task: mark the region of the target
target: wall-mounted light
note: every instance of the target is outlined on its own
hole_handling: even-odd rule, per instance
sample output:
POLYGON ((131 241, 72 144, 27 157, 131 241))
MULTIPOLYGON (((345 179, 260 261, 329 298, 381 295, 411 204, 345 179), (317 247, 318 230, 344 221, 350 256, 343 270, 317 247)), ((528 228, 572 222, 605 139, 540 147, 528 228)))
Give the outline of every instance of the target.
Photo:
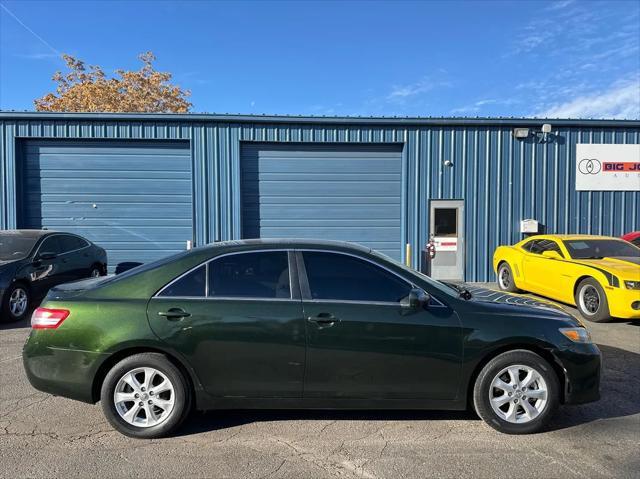
POLYGON ((451 167, 453 166, 453 162, 450 160, 446 160, 443 162, 444 166, 451 167))
POLYGON ((539 131, 533 130, 529 128, 514 128, 512 131, 512 136, 517 139, 522 140, 529 138, 531 135, 538 138, 539 142, 544 143, 550 141, 554 135, 552 131, 552 125, 544 123, 539 131))
POLYGON ((514 128, 512 132, 512 136, 517 139, 524 139, 528 138, 530 133, 529 128, 514 128))

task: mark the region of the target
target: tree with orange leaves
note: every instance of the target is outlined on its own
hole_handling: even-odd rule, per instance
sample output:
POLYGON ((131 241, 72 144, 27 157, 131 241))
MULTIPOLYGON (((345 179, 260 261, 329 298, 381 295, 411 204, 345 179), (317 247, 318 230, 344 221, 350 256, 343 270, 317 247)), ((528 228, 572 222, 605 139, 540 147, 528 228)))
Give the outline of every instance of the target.
POLYGON ((100 66, 88 65, 70 55, 62 55, 70 72, 64 74, 58 70, 52 78, 58 85, 55 93, 50 93, 34 101, 36 111, 77 112, 143 112, 158 113, 162 112, 181 113, 188 112, 192 105, 187 99, 191 92, 170 83, 172 73, 156 71, 152 64, 156 57, 149 51, 138 56, 144 65, 137 71, 115 70, 118 77, 108 78, 100 66))

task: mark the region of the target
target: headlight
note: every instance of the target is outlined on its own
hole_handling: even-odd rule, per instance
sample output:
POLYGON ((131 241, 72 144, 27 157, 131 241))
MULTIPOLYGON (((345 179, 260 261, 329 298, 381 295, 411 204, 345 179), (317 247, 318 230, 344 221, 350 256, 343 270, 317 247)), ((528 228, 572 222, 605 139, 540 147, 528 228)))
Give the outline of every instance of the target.
POLYGON ((640 281, 624 281, 625 287, 628 289, 640 289, 640 281))
POLYGON ((581 327, 575 328, 560 328, 559 330, 563 335, 569 339, 574 342, 581 343, 591 343, 591 337, 589 333, 586 329, 581 327))

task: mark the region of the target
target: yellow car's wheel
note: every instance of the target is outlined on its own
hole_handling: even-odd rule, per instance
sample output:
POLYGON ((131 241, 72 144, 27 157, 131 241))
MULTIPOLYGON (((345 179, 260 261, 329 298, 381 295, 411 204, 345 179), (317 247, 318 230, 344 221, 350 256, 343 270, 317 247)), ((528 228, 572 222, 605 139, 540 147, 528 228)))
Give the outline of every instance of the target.
POLYGON ((605 322, 611 319, 606 295, 603 289, 595 279, 591 278, 586 278, 579 283, 576 289, 575 296, 576 305, 582 316, 589 321, 598 322, 605 322))
POLYGON ((498 285, 500 290, 508 292, 517 292, 519 291, 515 284, 515 282, 511 268, 507 262, 502 262, 499 266, 497 275, 498 285))

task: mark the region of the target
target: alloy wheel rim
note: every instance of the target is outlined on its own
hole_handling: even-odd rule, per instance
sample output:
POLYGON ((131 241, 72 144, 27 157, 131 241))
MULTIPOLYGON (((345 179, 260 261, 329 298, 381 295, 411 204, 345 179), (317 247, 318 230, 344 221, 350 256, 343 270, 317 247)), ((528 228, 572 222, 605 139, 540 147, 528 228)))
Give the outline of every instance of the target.
POLYGON ((16 288, 12 293, 9 299, 9 309, 11 313, 15 317, 19 317, 23 315, 26 311, 28 306, 28 296, 26 292, 23 288, 16 288))
POLYGON ((101 277, 100 276, 100 270, 96 268, 94 268, 91 272, 90 276, 93 278, 101 277))
POLYGON ((509 270, 505 267, 503 267, 500 271, 499 279, 501 288, 505 289, 509 288, 510 284, 510 277, 509 270))
POLYGON ((132 369, 121 377, 116 386, 113 397, 115 408, 119 416, 130 425, 137 427, 144 428, 156 426, 167 420, 173 410, 175 402, 175 390, 172 383, 165 374, 155 368, 147 367, 132 369))
POLYGON ((546 408, 548 397, 548 390, 547 385, 541 374, 532 367, 524 365, 512 365, 501 370, 492 380, 489 395, 489 401, 494 412, 502 419, 510 423, 519 424, 528 423, 538 417, 546 408))
POLYGON ((586 285, 580 290, 579 299, 581 309, 584 313, 590 316, 594 315, 598 312, 600 304, 600 296, 597 290, 594 286, 590 285, 586 285))

